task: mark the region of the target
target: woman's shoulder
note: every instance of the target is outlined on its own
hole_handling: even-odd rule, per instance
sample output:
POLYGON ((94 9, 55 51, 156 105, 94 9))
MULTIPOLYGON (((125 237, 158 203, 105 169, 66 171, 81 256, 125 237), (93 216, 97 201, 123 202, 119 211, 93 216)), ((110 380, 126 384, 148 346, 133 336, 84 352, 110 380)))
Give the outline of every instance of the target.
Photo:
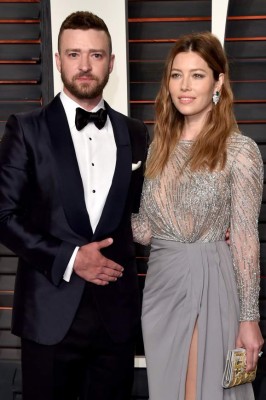
POLYGON ((234 132, 229 138, 228 143, 228 156, 232 159, 233 163, 241 160, 244 164, 248 160, 252 160, 262 164, 262 159, 260 151, 258 146, 256 142, 250 137, 238 132, 234 132))
POLYGON ((257 144, 253 139, 248 136, 245 135, 240 132, 233 132, 230 136, 228 140, 228 146, 229 150, 232 149, 237 149, 240 151, 243 149, 256 151, 260 152, 257 144))

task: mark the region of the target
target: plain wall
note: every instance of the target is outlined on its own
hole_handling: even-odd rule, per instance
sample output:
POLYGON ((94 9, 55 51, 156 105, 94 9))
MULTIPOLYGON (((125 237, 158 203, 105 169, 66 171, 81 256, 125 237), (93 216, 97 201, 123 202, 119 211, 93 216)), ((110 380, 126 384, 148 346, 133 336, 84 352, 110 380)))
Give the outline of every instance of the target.
POLYGON ((225 34, 225 29, 227 13, 228 6, 229 0, 212 0, 212 31, 220 40, 223 45, 225 34))

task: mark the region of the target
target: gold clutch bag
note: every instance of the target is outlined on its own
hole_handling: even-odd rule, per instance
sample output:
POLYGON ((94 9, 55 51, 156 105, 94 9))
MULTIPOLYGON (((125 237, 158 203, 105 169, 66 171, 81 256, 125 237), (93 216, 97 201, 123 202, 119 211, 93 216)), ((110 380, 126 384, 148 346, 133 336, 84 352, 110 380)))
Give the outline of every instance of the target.
POLYGON ((227 355, 225 368, 222 381, 222 386, 225 388, 230 388, 241 384, 248 383, 252 382, 256 376, 256 372, 257 368, 254 370, 248 373, 245 371, 246 367, 246 353, 245 349, 241 348, 236 348, 238 349, 229 350, 227 355))

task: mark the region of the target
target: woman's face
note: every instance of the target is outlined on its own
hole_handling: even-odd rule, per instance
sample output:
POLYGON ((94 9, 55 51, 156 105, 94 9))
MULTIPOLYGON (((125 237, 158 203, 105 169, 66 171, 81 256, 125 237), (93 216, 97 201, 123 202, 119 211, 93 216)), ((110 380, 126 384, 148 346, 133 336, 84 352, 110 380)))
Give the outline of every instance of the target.
POLYGON ((182 52, 176 55, 173 62, 169 83, 169 91, 173 103, 179 112, 185 116, 185 118, 191 118, 194 120, 198 118, 201 120, 212 108, 212 96, 216 91, 221 89, 223 78, 223 74, 220 74, 219 81, 214 81, 213 72, 209 67, 205 60, 197 53, 192 51, 188 52, 182 52))

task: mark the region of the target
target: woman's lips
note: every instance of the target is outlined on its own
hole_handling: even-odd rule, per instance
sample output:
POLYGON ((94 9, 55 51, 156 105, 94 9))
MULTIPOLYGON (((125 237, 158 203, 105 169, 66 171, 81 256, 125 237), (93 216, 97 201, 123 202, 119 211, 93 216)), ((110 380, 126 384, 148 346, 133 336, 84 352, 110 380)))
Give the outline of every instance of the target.
POLYGON ((178 97, 180 103, 185 104, 189 104, 195 100, 195 97, 178 97))

